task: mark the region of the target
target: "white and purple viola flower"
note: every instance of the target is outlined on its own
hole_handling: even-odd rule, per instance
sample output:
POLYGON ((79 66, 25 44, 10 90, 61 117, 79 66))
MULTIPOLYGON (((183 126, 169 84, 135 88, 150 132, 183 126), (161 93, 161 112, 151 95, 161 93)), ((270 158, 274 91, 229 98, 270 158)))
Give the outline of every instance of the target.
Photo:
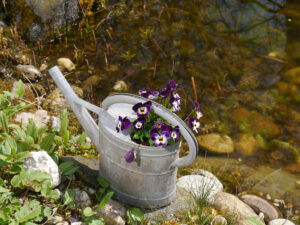
POLYGON ((152 100, 157 98, 159 94, 159 92, 157 91, 151 91, 151 90, 149 87, 146 91, 142 90, 139 90, 139 95, 145 98, 151 99, 152 100))
POLYGON ((135 105, 134 105, 132 109, 137 113, 138 117, 146 117, 149 113, 151 109, 152 103, 151 101, 148 101, 143 104, 144 103, 138 103, 135 105))
POLYGON ((175 112, 179 111, 180 109, 180 97, 178 93, 175 90, 171 92, 171 96, 169 102, 169 103, 172 107, 172 111, 175 112))
POLYGON ((179 86, 175 83, 176 82, 172 80, 167 83, 165 88, 161 89, 159 93, 162 98, 173 97, 169 95, 171 94, 169 93, 175 92, 177 86, 179 86))
POLYGON ((196 118, 192 117, 188 117, 187 120, 188 122, 188 126, 193 129, 197 134, 200 128, 200 122, 197 121, 196 118))
POLYGON ((123 130, 129 129, 131 127, 131 123, 129 119, 126 117, 122 118, 120 115, 119 118, 118 123, 116 127, 117 132, 119 132, 123 130))
POLYGON ((158 132, 152 132, 151 137, 151 139, 154 143, 156 147, 161 146, 166 146, 168 143, 169 138, 170 140, 170 133, 167 131, 163 131, 163 133, 162 131, 160 135, 158 132))
POLYGON ((179 131, 179 126, 175 126, 174 128, 171 128, 170 132, 170 136, 173 140, 175 142, 179 140, 179 133, 180 129, 179 131))
POLYGON ((142 130, 144 127, 146 121, 144 117, 139 117, 138 119, 133 122, 133 126, 135 130, 142 130))
POLYGON ((195 100, 194 99, 194 104, 196 111, 196 115, 197 119, 200 119, 203 115, 201 111, 200 110, 200 104, 195 100))

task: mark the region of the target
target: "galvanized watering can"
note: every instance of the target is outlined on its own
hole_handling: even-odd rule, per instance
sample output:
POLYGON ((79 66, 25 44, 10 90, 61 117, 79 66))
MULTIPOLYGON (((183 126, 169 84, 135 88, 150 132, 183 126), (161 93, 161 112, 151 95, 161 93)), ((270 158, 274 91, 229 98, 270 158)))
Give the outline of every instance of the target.
POLYGON ((131 109, 133 105, 139 102, 143 103, 149 100, 142 97, 130 94, 117 94, 109 96, 103 101, 101 108, 91 104, 79 98, 74 92, 59 69, 55 66, 48 71, 59 88, 83 127, 99 152, 100 156, 100 164, 99 175, 105 178, 110 182, 111 188, 115 193, 115 195, 121 202, 142 208, 156 208, 164 206, 170 203, 176 195, 176 182, 177 168, 189 166, 195 160, 198 149, 197 141, 192 132, 184 122, 173 113, 161 105, 153 102, 152 107, 154 112, 168 121, 174 126, 178 125, 180 129, 181 134, 187 142, 189 146, 189 153, 186 157, 179 158, 179 151, 180 143, 165 147, 151 147, 137 144, 130 139, 130 135, 116 132, 116 127, 119 113, 132 119, 134 116, 131 109), (137 160, 131 163, 127 163, 124 158, 125 153, 131 150, 137 151, 137 160), (98 126, 91 116, 88 110, 92 111, 98 115, 98 126))

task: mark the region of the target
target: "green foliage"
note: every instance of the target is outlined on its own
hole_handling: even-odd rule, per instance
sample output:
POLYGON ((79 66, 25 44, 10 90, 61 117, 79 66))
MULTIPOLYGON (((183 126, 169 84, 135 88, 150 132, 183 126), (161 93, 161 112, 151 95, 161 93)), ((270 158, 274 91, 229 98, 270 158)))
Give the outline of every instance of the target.
POLYGON ((74 208, 75 206, 75 192, 72 190, 68 189, 65 193, 63 197, 63 204, 66 206, 70 208, 74 208))
POLYGON ((126 216, 127 222, 131 225, 136 225, 141 223, 144 222, 145 218, 144 214, 140 209, 136 208, 131 208, 126 211, 126 216))
POLYGON ((22 98, 24 96, 25 92, 25 90, 23 82, 20 80, 19 80, 16 86, 15 90, 15 94, 17 98, 22 98))
POLYGON ((100 202, 98 206, 98 211, 102 209, 109 200, 110 199, 111 199, 114 193, 114 192, 109 189, 109 183, 106 179, 99 177, 98 176, 97 180, 101 187, 95 194, 96 194, 96 197, 100 202))
POLYGON ((104 225, 105 223, 103 218, 96 216, 95 217, 96 212, 93 211, 90 207, 86 207, 83 211, 83 214, 82 215, 84 219, 84 222, 89 225, 104 225))
POLYGON ((71 161, 66 161, 68 162, 64 162, 59 165, 59 168, 62 176, 69 176, 75 173, 79 168, 79 166, 75 166, 73 162, 71 161))
POLYGON ((249 217, 245 219, 246 221, 252 225, 263 225, 265 224, 261 221, 257 219, 252 217, 249 217))

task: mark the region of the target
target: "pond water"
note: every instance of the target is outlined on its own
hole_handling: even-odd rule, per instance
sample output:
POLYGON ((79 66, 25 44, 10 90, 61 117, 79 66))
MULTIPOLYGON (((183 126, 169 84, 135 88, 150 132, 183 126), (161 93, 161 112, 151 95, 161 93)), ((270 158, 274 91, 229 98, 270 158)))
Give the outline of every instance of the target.
MULTIPOLYGON (((208 158, 222 160, 232 158, 242 166, 256 168, 266 167, 271 172, 279 170, 294 177, 291 182, 300 181, 300 160, 299 156, 300 136, 300 94, 299 90, 300 80, 300 6, 299 1, 271 0, 167 0, 137 1, 95 1, 92 6, 82 5, 85 14, 78 27, 62 32, 61 36, 45 46, 32 46, 39 56, 53 62, 59 57, 71 57, 78 67, 75 73, 70 73, 67 78, 85 89, 86 99, 98 105, 112 90, 112 86, 121 79, 127 84, 127 92, 134 93, 147 87, 157 90, 163 87, 166 82, 173 78, 179 85, 179 93, 183 100, 181 116, 185 117, 192 110, 195 97, 202 104, 201 135, 213 132, 220 133, 235 138, 246 134, 246 147, 249 139, 255 140, 257 146, 255 152, 236 151, 232 154, 219 155, 202 151, 193 168, 200 166, 204 154, 208 158), (196 94, 193 90, 191 78, 195 80, 196 94)), ((290 196, 297 195, 297 184, 293 182, 290 196)), ((299 213, 300 206, 293 201, 293 214, 299 213)), ((268 176, 263 169, 261 176, 268 176)), ((278 198, 283 198, 285 194, 279 194, 278 198)), ((272 190, 262 189, 265 193, 272 190)), ((241 182, 245 177, 240 175, 241 182)), ((213 159, 212 164, 218 164, 213 159)))

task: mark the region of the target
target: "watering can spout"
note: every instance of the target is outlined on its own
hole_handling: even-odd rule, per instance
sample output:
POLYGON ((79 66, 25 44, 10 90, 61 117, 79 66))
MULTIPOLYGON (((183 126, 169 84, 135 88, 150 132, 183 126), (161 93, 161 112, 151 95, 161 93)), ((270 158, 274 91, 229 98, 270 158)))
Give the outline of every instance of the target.
POLYGON ((55 66, 48 71, 51 76, 61 91, 72 110, 75 114, 82 126, 89 136, 96 147, 98 150, 99 148, 99 128, 98 126, 87 110, 88 109, 93 112, 99 115, 101 113, 106 113, 106 111, 101 108, 94 105, 79 98, 75 93, 57 66, 55 66))

